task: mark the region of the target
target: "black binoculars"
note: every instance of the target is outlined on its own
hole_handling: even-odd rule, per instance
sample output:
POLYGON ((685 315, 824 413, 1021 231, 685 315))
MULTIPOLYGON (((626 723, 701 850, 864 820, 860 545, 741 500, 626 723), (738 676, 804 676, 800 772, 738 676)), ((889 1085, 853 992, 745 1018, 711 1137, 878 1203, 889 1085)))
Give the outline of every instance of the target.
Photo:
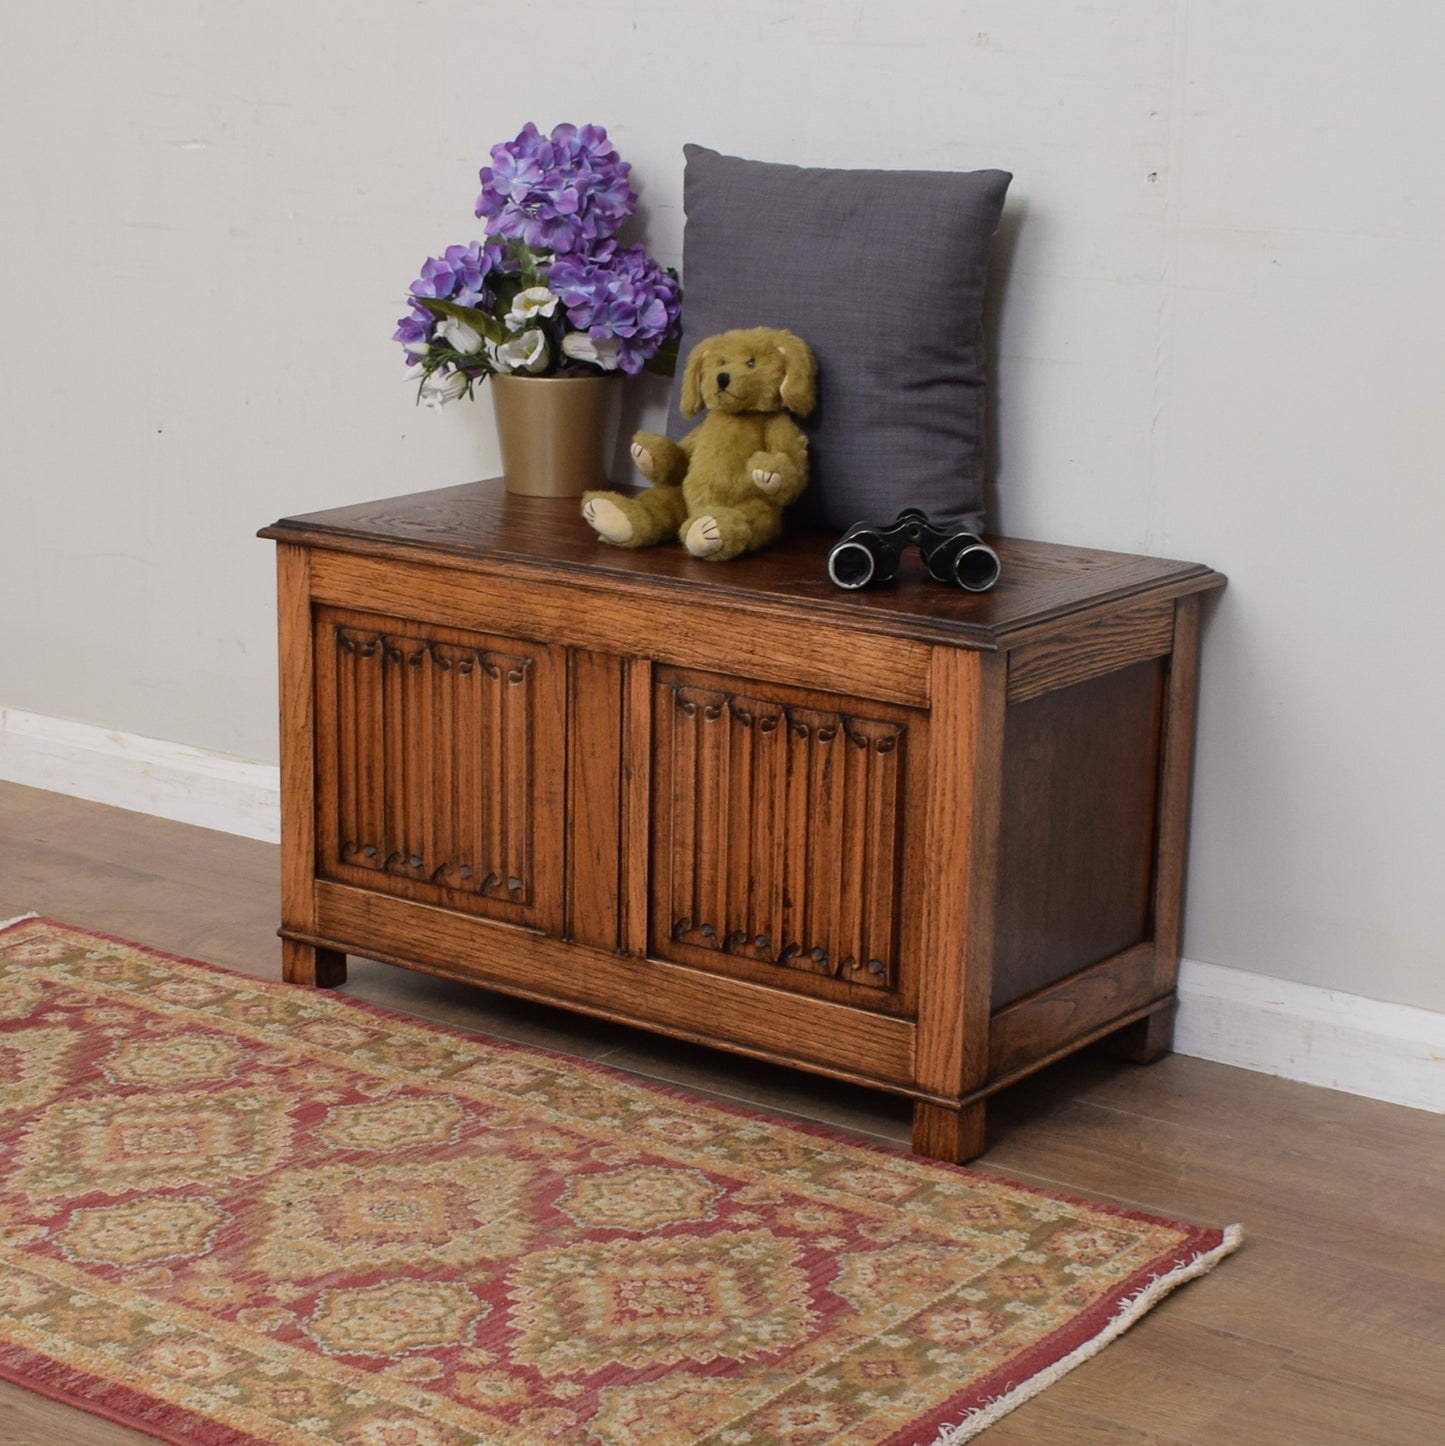
POLYGON ((1000 565, 997 553, 964 527, 935 527, 920 509, 903 510, 891 525, 879 526, 866 522, 855 523, 831 549, 826 562, 830 579, 840 588, 855 590, 873 583, 891 581, 897 574, 902 553, 910 544, 916 544, 931 576, 940 582, 951 583, 971 592, 986 592, 998 580, 1000 565))

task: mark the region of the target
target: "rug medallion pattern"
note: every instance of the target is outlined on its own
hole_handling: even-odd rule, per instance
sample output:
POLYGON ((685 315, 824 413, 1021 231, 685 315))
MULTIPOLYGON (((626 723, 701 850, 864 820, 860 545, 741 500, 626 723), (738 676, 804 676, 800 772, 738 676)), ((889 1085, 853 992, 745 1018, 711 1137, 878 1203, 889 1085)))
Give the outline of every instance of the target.
POLYGON ((1223 1233, 1059 1199, 975 1173, 705 1105, 589 1065, 428 1026, 322 992, 260 982, 41 920, 22 920, 0 933, 0 1375, 174 1441, 327 1446, 891 1446, 964 1439, 989 1403, 1112 1329, 1131 1300, 1203 1269, 1226 1248, 1223 1233))

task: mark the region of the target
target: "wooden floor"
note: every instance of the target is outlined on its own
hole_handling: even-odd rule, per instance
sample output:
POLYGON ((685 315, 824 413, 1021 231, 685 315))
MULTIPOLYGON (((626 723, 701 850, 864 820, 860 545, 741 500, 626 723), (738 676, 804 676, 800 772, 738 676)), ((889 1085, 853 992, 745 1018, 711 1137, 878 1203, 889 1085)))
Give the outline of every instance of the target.
MULTIPOLYGON (((1245 1225, 1247 1245, 1209 1276, 1182 1289, 1091 1362, 984 1434, 988 1446, 1083 1446, 1094 1442, 1214 1446, 1441 1446, 1445 1441, 1445 1118, 1176 1056, 1142 1069, 1086 1055, 1064 1063, 1004 1094, 991 1110, 990 1147, 980 1166, 1018 1179, 1203 1223, 1245 1225)), ((278 978, 277 851, 271 846, 0 783, 0 919, 32 911, 264 977, 278 978)), ((673 1084, 907 1145, 910 1111, 886 1098, 355 959, 346 993, 430 1019, 608 1062, 673 1084)), ((0 1443, 10 1446, 118 1446, 150 1439, 0 1383, 0 1443)))

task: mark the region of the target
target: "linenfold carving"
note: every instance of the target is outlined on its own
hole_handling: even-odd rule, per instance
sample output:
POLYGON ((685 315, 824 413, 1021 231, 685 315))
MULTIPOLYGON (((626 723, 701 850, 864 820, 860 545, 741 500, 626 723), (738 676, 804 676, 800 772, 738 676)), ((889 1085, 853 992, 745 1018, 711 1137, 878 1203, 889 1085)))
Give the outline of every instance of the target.
POLYGON ((654 861, 667 882, 664 924, 673 941, 884 989, 896 986, 897 880, 901 863, 904 725, 896 722, 793 706, 764 698, 663 683, 667 765, 662 787, 670 822, 666 855, 654 861))
POLYGON ((338 862, 518 903, 528 903, 532 823, 529 803, 532 779, 531 658, 433 639, 341 625, 335 628, 338 862))

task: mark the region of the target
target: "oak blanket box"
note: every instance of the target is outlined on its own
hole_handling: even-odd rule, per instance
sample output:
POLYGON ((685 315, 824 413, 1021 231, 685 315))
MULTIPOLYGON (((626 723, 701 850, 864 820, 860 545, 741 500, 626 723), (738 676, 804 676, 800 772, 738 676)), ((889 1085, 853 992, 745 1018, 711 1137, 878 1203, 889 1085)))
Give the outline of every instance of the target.
POLYGON ((1168 1052, 1174 1011, 1202 599, 1225 580, 1201 565, 1016 540, 997 540, 1003 573, 994 591, 974 595, 928 580, 914 555, 895 585, 847 594, 826 579, 827 539, 796 539, 723 565, 696 561, 678 546, 628 552, 599 545, 572 500, 513 497, 495 480, 283 519, 260 534, 278 543, 282 748, 282 960, 288 981, 337 986, 350 952, 892 1092, 912 1100, 916 1151, 961 1162, 983 1150, 986 1098, 1010 1082, 1097 1039, 1140 1061, 1168 1052))

